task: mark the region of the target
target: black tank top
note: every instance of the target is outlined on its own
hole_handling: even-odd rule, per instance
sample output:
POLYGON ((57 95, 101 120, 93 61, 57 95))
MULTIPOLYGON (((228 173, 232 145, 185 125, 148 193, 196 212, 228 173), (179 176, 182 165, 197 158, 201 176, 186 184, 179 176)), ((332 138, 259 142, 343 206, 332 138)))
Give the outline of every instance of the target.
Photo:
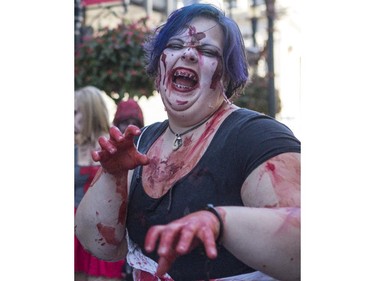
MULTIPOLYGON (((139 245, 143 250, 145 237, 148 229, 154 224, 166 224, 187 214, 203 209, 209 203, 218 206, 244 206, 241 197, 241 187, 248 175, 259 165, 268 159, 284 152, 300 152, 300 143, 286 126, 269 117, 247 109, 240 109, 231 113, 221 125, 204 154, 193 169, 185 176, 175 183, 167 193, 160 198, 155 199, 148 196, 143 189, 141 177, 142 173, 142 167, 136 168, 132 178, 128 209, 127 226, 130 239, 139 245)), ((168 273, 174 280, 203 280, 207 278, 220 278, 247 273, 255 271, 237 259, 223 247, 219 245, 218 256, 215 260, 209 260, 206 256, 203 247, 198 247, 187 255, 182 256, 177 259, 168 273)), ((168 127, 168 121, 149 126, 144 132, 139 142, 139 152, 146 153, 152 144, 168 127)), ((145 255, 157 262, 159 258, 155 252, 150 254, 144 251, 145 255)))

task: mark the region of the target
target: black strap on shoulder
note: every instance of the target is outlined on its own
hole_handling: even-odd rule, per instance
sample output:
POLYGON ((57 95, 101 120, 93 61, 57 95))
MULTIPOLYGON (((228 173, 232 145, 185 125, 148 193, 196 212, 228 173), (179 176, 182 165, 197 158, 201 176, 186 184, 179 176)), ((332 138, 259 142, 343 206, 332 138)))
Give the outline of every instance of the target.
MULTIPOLYGON (((166 129, 168 126, 168 120, 165 120, 165 121, 152 124, 143 128, 142 127, 142 132, 140 136, 135 140, 136 142, 136 146, 139 152, 145 155, 151 146, 166 129)), ((134 170, 132 177, 129 195, 129 199, 130 198, 133 192, 136 185, 136 181, 140 181, 141 177, 142 166, 137 166, 134 170)))

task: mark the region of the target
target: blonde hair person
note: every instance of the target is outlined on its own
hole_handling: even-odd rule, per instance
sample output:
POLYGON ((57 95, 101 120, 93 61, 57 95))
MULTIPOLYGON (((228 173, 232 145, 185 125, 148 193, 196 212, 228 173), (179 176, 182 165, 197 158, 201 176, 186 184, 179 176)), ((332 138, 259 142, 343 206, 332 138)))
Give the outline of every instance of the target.
POLYGON ((95 144, 99 136, 100 136, 105 132, 107 133, 109 130, 109 123, 108 110, 102 95, 101 91, 97 88, 93 86, 87 86, 82 88, 75 91, 75 114, 80 114, 83 116, 80 118, 76 118, 75 131, 77 144, 87 144, 85 143, 95 144))
MULTIPOLYGON (((93 86, 87 86, 75 91, 75 127, 74 129, 75 135, 75 210, 76 210, 83 196, 90 187, 92 181, 100 166, 92 160, 91 152, 99 147, 97 140, 99 136, 106 135, 108 136, 110 127, 108 109, 104 99, 102 91, 93 86)), ((84 249, 76 237, 75 238, 75 281, 96 281, 100 280, 104 281, 120 281, 122 277, 122 268, 124 264, 124 259, 118 262, 112 263, 97 259, 84 249)))

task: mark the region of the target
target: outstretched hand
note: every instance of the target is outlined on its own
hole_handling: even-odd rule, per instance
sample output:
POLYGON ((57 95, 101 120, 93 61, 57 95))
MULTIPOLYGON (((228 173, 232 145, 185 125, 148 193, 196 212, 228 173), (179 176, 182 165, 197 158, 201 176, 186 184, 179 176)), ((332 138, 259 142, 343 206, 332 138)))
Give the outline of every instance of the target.
POLYGON ((109 139, 102 136, 98 140, 101 149, 97 151, 92 151, 92 157, 95 162, 99 161, 104 169, 109 173, 115 175, 123 173, 125 171, 133 169, 139 165, 146 165, 150 162, 147 156, 138 152, 134 144, 134 137, 140 135, 141 131, 139 128, 133 125, 129 125, 124 134, 115 126, 111 127, 109 131, 109 139))
POLYGON ((198 211, 174 221, 166 225, 157 225, 150 228, 145 239, 145 250, 152 253, 157 247, 157 252, 159 256, 158 266, 156 274, 158 276, 163 276, 169 269, 178 256, 185 255, 202 243, 204 246, 207 257, 213 259, 217 257, 217 251, 215 239, 219 235, 220 227, 218 219, 211 213, 207 211, 198 211), (159 246, 156 245, 159 240, 159 246))

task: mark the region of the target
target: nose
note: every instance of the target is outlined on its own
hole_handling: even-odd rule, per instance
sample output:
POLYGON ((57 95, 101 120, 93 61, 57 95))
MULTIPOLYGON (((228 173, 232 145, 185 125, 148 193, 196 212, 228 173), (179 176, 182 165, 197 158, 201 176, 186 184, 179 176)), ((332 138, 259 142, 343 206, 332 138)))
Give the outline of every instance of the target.
POLYGON ((182 54, 181 59, 189 62, 197 62, 198 60, 197 51, 193 48, 189 48, 182 54))

